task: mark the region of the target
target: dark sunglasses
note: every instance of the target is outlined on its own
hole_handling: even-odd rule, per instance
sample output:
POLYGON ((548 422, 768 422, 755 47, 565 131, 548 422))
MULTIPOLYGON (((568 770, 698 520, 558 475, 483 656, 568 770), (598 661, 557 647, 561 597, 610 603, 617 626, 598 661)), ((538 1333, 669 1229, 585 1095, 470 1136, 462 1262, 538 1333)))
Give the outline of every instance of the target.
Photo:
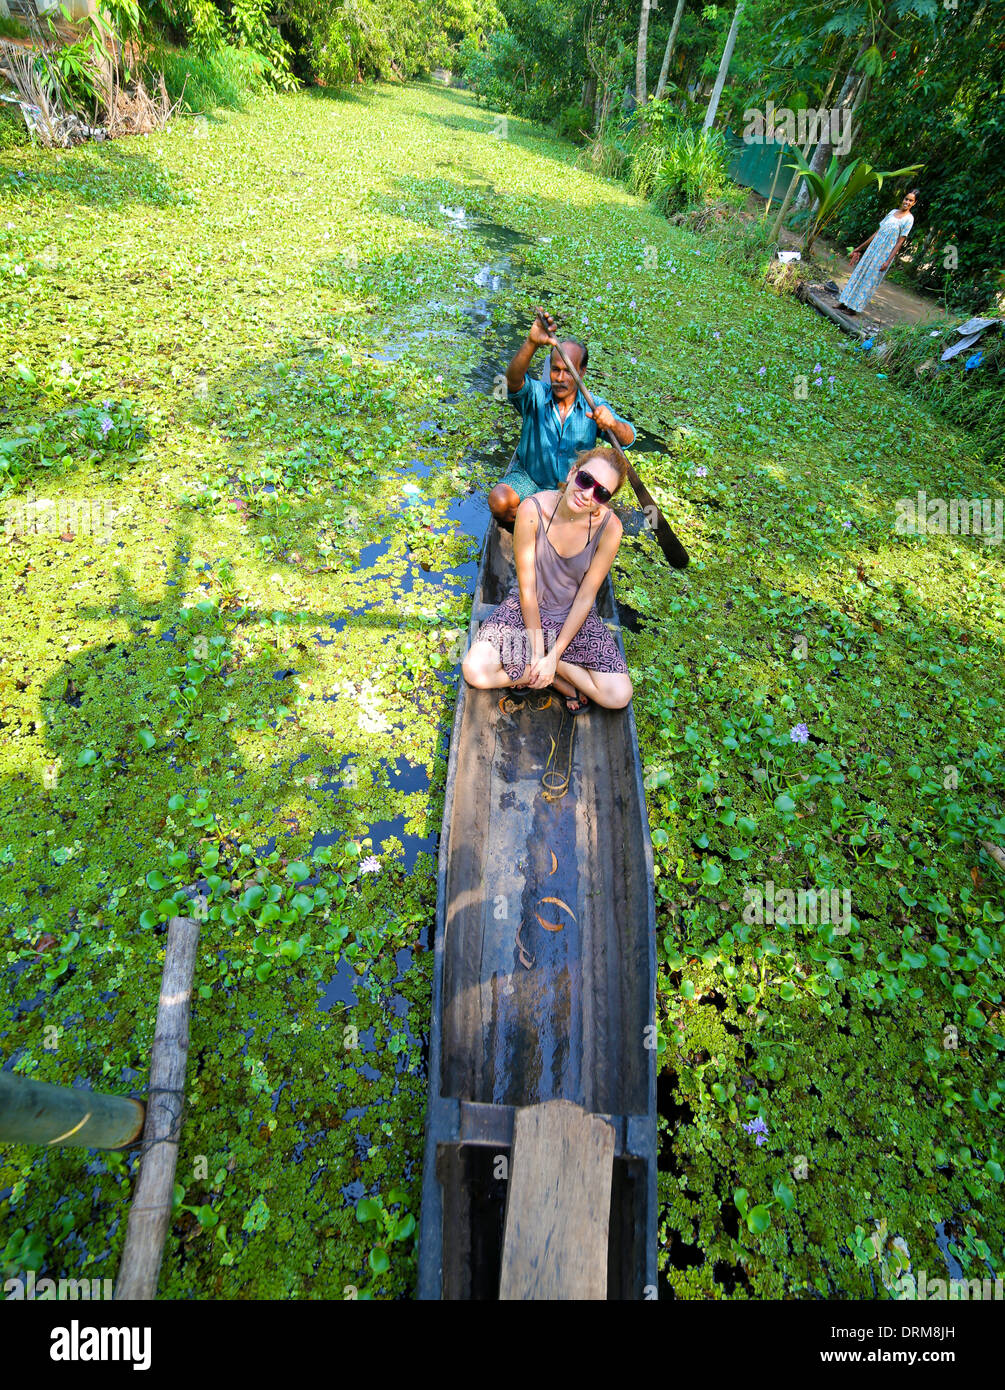
POLYGON ((588 490, 592 488, 594 499, 603 504, 610 502, 612 495, 611 491, 596 481, 589 472, 584 469, 579 469, 576 474, 575 479, 576 486, 582 490, 588 490))

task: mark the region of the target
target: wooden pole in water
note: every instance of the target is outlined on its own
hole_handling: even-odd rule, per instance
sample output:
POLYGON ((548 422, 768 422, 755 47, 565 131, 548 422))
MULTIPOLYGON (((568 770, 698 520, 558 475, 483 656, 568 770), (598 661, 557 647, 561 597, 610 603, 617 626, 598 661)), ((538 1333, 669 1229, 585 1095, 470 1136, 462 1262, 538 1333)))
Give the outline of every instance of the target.
POLYGON ((37 1081, 30 1077, 9 1072, 0 1072, 0 1142, 7 1143, 104 1149, 116 1149, 129 1144, 137 1138, 144 1123, 144 1106, 132 1098, 95 1092, 87 1089, 62 1087, 37 1081))
POLYGON ((172 1212, 174 1182, 181 1128, 189 1034, 190 1001, 200 930, 200 922, 187 918, 170 918, 154 1040, 151 1055, 149 1094, 139 1178, 134 1193, 115 1293, 115 1300, 153 1300, 172 1212))

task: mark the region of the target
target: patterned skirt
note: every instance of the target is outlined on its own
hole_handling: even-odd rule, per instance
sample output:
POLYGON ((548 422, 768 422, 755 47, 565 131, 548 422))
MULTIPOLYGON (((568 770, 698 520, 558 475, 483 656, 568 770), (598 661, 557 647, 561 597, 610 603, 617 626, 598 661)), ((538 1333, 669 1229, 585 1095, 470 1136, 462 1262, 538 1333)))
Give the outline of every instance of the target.
MULTIPOLYGON (((512 593, 504 600, 478 629, 476 640, 489 642, 499 654, 501 663, 510 679, 516 682, 531 661, 532 643, 524 622, 518 593, 512 593)), ((627 674, 627 666, 615 640, 594 605, 561 658, 565 662, 602 673, 627 674)), ((557 640, 565 621, 564 617, 541 614, 541 621, 546 649, 550 651, 557 640)))

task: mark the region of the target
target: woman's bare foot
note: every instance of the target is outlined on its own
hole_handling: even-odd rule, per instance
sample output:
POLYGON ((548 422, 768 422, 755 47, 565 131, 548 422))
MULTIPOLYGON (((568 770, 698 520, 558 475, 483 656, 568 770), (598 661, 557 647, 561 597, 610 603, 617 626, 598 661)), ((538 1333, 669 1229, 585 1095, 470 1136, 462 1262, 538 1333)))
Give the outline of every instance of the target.
POLYGON ((581 713, 590 703, 589 698, 577 690, 573 684, 564 677, 556 675, 553 682, 555 688, 564 698, 567 711, 572 714, 581 713))

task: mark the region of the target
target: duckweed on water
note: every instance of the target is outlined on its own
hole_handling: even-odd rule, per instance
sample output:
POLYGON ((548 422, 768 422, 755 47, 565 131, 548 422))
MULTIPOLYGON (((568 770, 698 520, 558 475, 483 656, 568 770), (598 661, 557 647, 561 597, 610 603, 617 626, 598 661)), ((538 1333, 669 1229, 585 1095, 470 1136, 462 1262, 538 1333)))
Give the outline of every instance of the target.
MULTIPOLYGON (((667 571, 649 535, 625 538, 615 580, 638 628, 626 634, 657 860, 661 1029, 661 1259, 667 1288, 684 1297, 886 1296, 898 1239, 932 1272, 951 1237, 952 1258, 1004 1269, 1002 989, 1005 873, 985 845, 1005 845, 1000 677, 1005 606, 1000 548, 970 537, 898 535, 897 498, 1001 496, 1005 479, 978 471, 973 445, 895 390, 804 307, 762 292, 613 184, 575 166, 576 151, 511 119, 505 142, 465 94, 415 85, 338 98, 317 91, 263 98, 194 139, 187 127, 110 147, 0 153, 1 416, 4 557, 0 870, 6 951, 0 998, 3 1065, 48 1081, 143 1093, 168 916, 184 907, 204 914, 177 1199, 160 1288, 164 1297, 396 1297, 414 1289, 435 879, 430 851, 439 825, 458 632, 465 630, 472 541, 455 523, 460 501, 491 483, 516 421, 491 396, 512 334, 542 297, 590 347, 592 384, 668 447, 637 462, 694 558, 684 575, 667 571), (795 910, 829 889, 851 892, 847 921, 795 910), (500 282, 488 223, 511 229, 500 282), (29 491, 59 523, 29 527, 29 491)), ((4 1270, 115 1277, 135 1161, 128 1156, 10 1149, 0 1155, 4 1270)))

